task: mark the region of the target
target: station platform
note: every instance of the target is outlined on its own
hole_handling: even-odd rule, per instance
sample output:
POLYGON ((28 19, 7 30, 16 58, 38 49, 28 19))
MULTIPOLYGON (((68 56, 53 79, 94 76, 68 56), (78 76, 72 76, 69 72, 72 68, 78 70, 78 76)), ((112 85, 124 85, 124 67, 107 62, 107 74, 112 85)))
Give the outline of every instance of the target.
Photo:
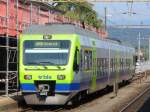
POLYGON ((20 92, 19 94, 17 93, 18 94, 14 93, 15 94, 9 94, 9 96, 4 96, 6 95, 0 96, 0 112, 19 112, 20 111, 19 104, 20 106, 23 101, 24 103, 24 101, 21 95, 20 96, 20 92))

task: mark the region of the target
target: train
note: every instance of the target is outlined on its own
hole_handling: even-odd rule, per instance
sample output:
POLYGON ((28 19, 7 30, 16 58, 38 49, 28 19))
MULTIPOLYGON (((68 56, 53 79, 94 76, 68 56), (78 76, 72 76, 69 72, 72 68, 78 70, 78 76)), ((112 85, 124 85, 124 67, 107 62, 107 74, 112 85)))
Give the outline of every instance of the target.
POLYGON ((108 86, 112 86, 116 80, 118 84, 123 81, 129 80, 133 77, 134 71, 134 61, 135 49, 122 43, 118 41, 114 41, 109 39, 101 39, 96 33, 77 26, 73 24, 66 24, 68 23, 61 24, 49 23, 44 25, 32 25, 23 31, 19 39, 19 75, 20 89, 25 100, 28 105, 60 105, 73 104, 76 102, 80 101, 83 94, 85 95, 93 93, 102 89, 108 86))

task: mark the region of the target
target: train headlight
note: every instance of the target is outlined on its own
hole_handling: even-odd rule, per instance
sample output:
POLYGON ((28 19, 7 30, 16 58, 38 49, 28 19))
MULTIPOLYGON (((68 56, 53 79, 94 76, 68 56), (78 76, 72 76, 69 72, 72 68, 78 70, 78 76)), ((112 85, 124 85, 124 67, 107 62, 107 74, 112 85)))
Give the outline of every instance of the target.
POLYGON ((31 80, 32 79, 32 75, 24 75, 24 79, 27 80, 31 80))
POLYGON ((66 78, 65 75, 57 75, 57 79, 60 80, 64 80, 66 78))

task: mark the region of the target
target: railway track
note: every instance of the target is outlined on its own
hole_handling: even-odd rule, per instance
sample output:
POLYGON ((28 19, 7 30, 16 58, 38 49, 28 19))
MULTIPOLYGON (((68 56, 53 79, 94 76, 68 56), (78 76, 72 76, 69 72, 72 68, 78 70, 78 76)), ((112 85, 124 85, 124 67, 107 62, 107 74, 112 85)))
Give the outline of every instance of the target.
POLYGON ((125 106, 119 111, 121 112, 136 112, 141 108, 145 101, 149 98, 150 92, 150 87, 149 87, 144 90, 144 91, 134 98, 125 106))
POLYGON ((46 112, 44 111, 49 112, 64 112, 64 108, 54 108, 56 109, 49 108, 45 108, 47 109, 43 108, 39 109, 34 109, 29 107, 29 108, 24 109, 19 112, 36 112, 34 111, 41 112, 46 112))

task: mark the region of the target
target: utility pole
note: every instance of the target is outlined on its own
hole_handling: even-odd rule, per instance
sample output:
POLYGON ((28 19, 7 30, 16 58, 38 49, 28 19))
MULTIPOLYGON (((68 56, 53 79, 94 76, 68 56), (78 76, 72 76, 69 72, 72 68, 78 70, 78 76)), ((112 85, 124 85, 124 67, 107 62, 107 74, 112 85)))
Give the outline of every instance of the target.
POLYGON ((141 48, 141 44, 140 39, 141 41, 141 33, 139 32, 138 45, 138 60, 140 63, 140 58, 141 48))
POLYGON ((148 48, 148 58, 150 61, 150 37, 148 38, 146 38, 142 37, 142 39, 140 34, 139 32, 139 37, 137 38, 138 40, 138 61, 140 61, 140 57, 141 49, 141 40, 148 40, 148 45, 149 43, 148 48))
MULTIPOLYGON (((19 26, 18 28, 19 23, 18 18, 19 20, 18 15, 18 10, 19 2, 20 1, 16 0, 16 23, 17 37, 17 49, 16 47, 17 54, 17 58, 18 56, 19 58, 19 48, 18 50, 19 40, 18 41, 19 37, 18 39, 19 33, 19 26)), ((19 87, 19 83, 18 74, 20 73, 16 72, 17 82, 17 96, 18 94, 19 87)), ((17 72, 18 70, 18 66, 19 66, 18 62, 19 62, 18 57, 17 60, 16 59, 17 63, 17 72)))
POLYGON ((7 2, 6 5, 7 5, 6 8, 6 17, 7 23, 6 36, 6 49, 7 55, 6 68, 6 77, 5 90, 6 94, 5 92, 6 96, 8 96, 8 91, 9 87, 8 89, 9 85, 9 79, 8 81, 9 70, 9 46, 8 48, 9 44, 9 33, 8 35, 9 29, 9 0, 5 1, 7 2))
POLYGON ((148 42, 149 50, 148 48, 149 54, 149 56, 148 54, 149 58, 148 59, 150 60, 150 37, 148 38, 148 42))
POLYGON ((107 30, 107 7, 104 8, 105 14, 105 30, 107 30))

